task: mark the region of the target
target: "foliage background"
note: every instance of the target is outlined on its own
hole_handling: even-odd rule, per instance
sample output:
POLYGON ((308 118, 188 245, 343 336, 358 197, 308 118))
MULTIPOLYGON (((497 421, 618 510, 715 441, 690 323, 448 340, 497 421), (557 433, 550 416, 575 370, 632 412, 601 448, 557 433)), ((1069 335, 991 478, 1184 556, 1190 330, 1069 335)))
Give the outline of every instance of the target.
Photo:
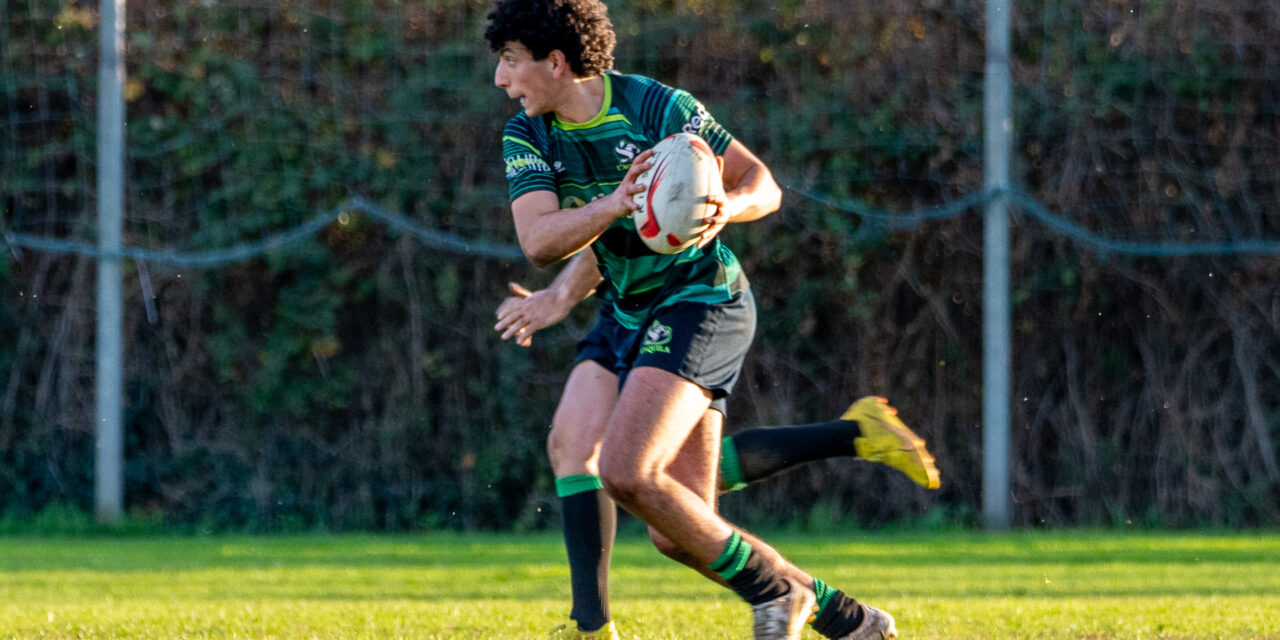
MULTIPOLYGON (((770 165, 788 190, 783 213, 725 234, 751 275, 761 311, 759 335, 731 407, 730 427, 827 420, 860 394, 888 395, 937 452, 945 487, 929 494, 871 465, 828 461, 725 498, 725 511, 745 522, 804 526, 972 523, 981 502, 981 218, 976 213, 901 229, 806 197, 815 193, 899 212, 944 204, 982 190, 983 3, 976 0, 887 0, 872 7, 833 1, 642 0, 610 4, 619 33, 619 67, 689 89, 770 165)), ((428 250, 355 213, 288 250, 206 271, 129 263, 126 281, 127 500, 129 509, 183 530, 535 529, 559 522, 542 441, 577 338, 591 323, 590 304, 525 350, 498 341, 490 329, 508 279, 539 287, 554 275, 517 263, 428 250)), ((497 134, 515 107, 491 86, 493 59, 480 37, 489 3, 472 0, 137 2, 128 3, 128 245, 183 250, 224 247, 263 238, 359 195, 435 229, 511 244, 497 134)), ((1112 256, 1061 237, 1014 211, 1014 495, 1018 525, 1280 525, 1280 297, 1273 258, 1242 255, 1172 258, 1112 256)), ((1088 228, 1114 236, 1173 242, 1280 237, 1280 10, 1265 2, 1120 1, 1014 3, 1015 181, 1030 196, 1088 228)), ((93 259, 16 249, 0 257, 0 512, 19 520, 58 504, 90 508, 93 458, 93 259)), ((11 0, 0 9, 0 186, 4 228, 51 237, 93 238, 97 3, 11 0)))

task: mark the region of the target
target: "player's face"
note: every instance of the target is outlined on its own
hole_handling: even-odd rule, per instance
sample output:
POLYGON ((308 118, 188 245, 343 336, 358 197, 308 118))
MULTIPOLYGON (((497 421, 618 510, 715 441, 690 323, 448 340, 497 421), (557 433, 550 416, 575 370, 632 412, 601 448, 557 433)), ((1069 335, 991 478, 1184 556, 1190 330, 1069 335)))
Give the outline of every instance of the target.
POLYGON ((495 72, 494 85, 507 92, 508 97, 518 100, 528 116, 536 117, 555 110, 551 100, 553 85, 552 64, 549 58, 539 61, 534 59, 529 49, 517 42, 508 42, 499 52, 499 60, 495 72))

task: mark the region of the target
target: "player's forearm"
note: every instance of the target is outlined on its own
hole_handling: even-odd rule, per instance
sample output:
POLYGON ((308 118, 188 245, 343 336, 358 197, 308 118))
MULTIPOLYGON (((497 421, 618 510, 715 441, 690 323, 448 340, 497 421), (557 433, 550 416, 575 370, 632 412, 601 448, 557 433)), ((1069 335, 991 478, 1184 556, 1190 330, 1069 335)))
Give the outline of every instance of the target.
POLYGON ((734 207, 734 212, 731 222, 748 222, 762 218, 778 210, 781 204, 781 191, 767 167, 762 164, 756 164, 745 172, 738 184, 725 194, 734 207))
POLYGON ((548 288, 554 292, 557 298, 570 308, 592 295, 596 287, 603 279, 599 272, 592 251, 585 249, 574 256, 560 273, 556 277, 548 288))
POLYGON ((613 197, 607 197, 596 200, 581 207, 548 211, 536 214, 517 213, 517 231, 521 247, 530 262, 539 267, 545 267, 580 252, 590 245, 616 218, 626 214, 620 199, 613 197))
POLYGON ((731 216, 729 222, 747 222, 759 219, 781 208, 781 191, 767 166, 753 153, 739 141, 733 140, 723 154, 723 178, 728 212, 731 216))
POLYGON ((590 204, 581 208, 560 210, 543 214, 529 228, 525 233, 520 234, 520 244, 530 262, 539 267, 545 267, 582 251, 604 231, 613 217, 594 211, 590 204))

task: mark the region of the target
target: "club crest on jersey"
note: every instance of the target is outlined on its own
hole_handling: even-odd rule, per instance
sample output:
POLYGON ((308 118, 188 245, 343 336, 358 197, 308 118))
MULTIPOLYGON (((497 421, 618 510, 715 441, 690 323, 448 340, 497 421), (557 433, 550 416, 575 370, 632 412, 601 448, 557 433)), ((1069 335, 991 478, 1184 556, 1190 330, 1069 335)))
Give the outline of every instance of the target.
POLYGON ((622 139, 615 148, 615 152, 622 163, 631 163, 640 151, 637 145, 622 139))
POLYGON ((619 171, 625 171, 629 169, 633 162, 635 157, 640 154, 640 148, 635 144, 626 140, 620 140, 614 150, 618 161, 615 168, 619 171))
POLYGON ((668 345, 672 337, 672 332, 670 327, 664 325, 657 321, 654 321, 647 330, 640 351, 641 354, 659 353, 670 353, 670 349, 668 345))

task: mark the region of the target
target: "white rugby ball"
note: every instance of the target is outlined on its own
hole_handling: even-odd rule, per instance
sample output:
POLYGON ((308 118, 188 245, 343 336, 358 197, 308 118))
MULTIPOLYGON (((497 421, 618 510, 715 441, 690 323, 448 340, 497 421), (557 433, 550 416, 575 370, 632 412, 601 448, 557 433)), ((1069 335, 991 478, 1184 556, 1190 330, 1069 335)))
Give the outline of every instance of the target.
POLYGON ((707 227, 702 220, 714 214, 715 207, 706 201, 710 194, 723 194, 723 186, 715 153, 701 137, 687 133, 676 133, 659 142, 654 148, 651 167, 636 179, 646 189, 633 198, 639 207, 631 213, 637 232, 650 250, 664 254, 679 253, 696 243, 699 234, 707 227))

